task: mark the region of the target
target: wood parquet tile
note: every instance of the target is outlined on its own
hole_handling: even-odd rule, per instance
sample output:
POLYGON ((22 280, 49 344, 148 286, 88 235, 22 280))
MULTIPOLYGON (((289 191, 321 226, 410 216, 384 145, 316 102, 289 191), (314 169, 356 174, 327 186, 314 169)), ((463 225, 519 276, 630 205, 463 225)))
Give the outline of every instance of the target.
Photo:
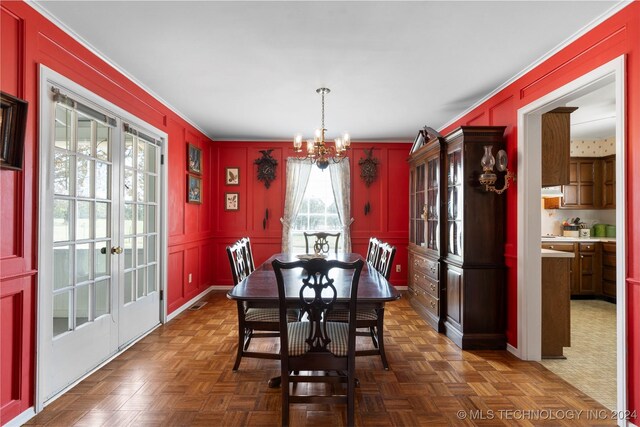
MULTIPOLYGON (((224 292, 213 292, 207 297, 208 303, 199 311, 186 311, 169 323, 158 328, 117 358, 50 404, 26 424, 53 426, 273 426, 280 425, 280 390, 267 388, 268 379, 279 374, 279 361, 244 358, 237 373, 232 371, 237 341, 237 324, 235 303, 227 299, 224 292)), ((590 397, 573 387, 538 363, 521 361, 505 351, 462 351, 444 336, 433 331, 411 307, 406 298, 387 305, 385 316, 385 341, 390 370, 385 372, 378 356, 358 358, 356 364, 360 386, 356 391, 356 424, 363 426, 567 426, 615 425, 615 419, 589 419, 584 412, 579 418, 576 411, 602 410, 606 409, 590 397), (574 419, 559 419, 559 415, 571 414, 574 419)), ((347 409, 342 405, 316 405, 294 405, 290 412, 291 426, 345 426, 347 409)), ((260 351, 277 351, 278 339, 262 339, 253 341, 252 347, 260 351)), ((358 337, 358 346, 363 348, 372 345, 366 337, 358 337)))

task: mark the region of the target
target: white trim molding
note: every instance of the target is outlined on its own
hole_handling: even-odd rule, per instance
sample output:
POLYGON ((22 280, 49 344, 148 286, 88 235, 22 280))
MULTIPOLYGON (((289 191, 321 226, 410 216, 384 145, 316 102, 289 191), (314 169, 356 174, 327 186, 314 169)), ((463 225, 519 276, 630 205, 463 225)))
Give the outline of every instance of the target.
POLYGON ((519 109, 517 126, 518 174, 517 214, 518 256, 517 269, 518 349, 523 360, 540 360, 541 356, 541 212, 540 208, 541 186, 541 115, 557 107, 569 105, 572 100, 604 85, 614 82, 616 102, 616 226, 618 238, 616 242, 617 260, 616 283, 617 299, 616 309, 617 327, 617 410, 623 414, 627 407, 627 365, 626 344, 627 340, 626 281, 626 243, 624 237, 626 233, 626 192, 625 111, 625 56, 620 56, 550 93, 519 109))

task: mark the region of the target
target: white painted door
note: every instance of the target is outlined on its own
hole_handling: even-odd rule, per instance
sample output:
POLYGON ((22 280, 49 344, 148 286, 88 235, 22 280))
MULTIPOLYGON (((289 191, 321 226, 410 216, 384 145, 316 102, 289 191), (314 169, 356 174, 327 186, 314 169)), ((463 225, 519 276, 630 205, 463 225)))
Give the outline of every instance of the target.
POLYGON ((160 323, 161 310, 160 293, 160 223, 161 141, 140 127, 131 126, 96 101, 104 101, 96 97, 90 101, 47 80, 45 76, 41 85, 40 193, 38 365, 38 402, 39 406, 160 323))

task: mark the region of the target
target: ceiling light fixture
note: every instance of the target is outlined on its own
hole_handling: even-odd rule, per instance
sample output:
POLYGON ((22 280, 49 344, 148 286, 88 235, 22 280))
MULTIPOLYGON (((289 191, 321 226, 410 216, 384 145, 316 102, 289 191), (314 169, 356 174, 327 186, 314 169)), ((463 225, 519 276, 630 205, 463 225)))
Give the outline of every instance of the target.
MULTIPOLYGON (((307 152, 305 156, 300 159, 309 159, 321 169, 327 168, 330 160, 337 163, 343 160, 346 151, 350 146, 350 137, 348 133, 344 133, 341 138, 334 139, 335 147, 327 146, 325 142, 325 133, 326 129, 324 123, 324 95, 330 93, 330 89, 326 88, 320 88, 315 91, 322 96, 322 117, 321 128, 315 130, 314 139, 307 140, 307 152)), ((302 135, 297 133, 293 142, 294 152, 299 153, 303 152, 302 147, 302 135)))

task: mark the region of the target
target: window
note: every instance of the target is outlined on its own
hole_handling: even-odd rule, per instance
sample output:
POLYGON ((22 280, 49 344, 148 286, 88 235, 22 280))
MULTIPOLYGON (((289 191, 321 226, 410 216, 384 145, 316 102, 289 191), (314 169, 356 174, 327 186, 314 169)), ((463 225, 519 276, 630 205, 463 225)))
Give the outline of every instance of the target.
MULTIPOLYGON (((300 210, 294 221, 293 227, 291 248, 293 253, 304 253, 306 248, 303 231, 340 231, 341 227, 335 202, 329 170, 321 170, 313 165, 310 175, 308 183, 300 210)), ((340 245, 339 250, 342 250, 343 239, 340 239, 340 245)))

